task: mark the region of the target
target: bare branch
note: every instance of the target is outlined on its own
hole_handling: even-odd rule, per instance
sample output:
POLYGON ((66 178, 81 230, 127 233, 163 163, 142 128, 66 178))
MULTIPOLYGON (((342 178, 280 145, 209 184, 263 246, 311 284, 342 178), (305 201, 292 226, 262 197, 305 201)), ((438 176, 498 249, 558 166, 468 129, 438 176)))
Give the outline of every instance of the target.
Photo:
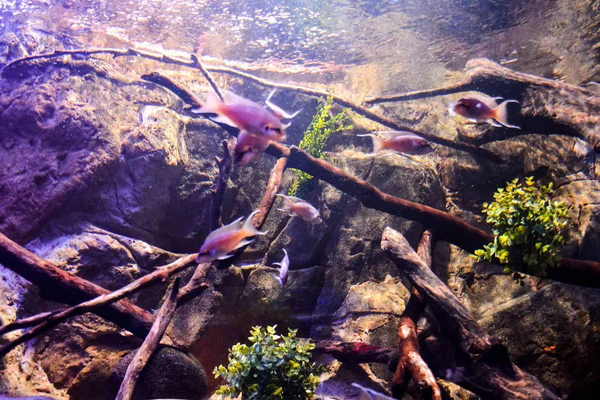
POLYGON ((180 279, 176 278, 169 289, 168 294, 156 317, 152 327, 146 338, 127 368, 124 378, 116 398, 118 400, 129 400, 132 398, 136 384, 141 372, 151 357, 158 345, 166 330, 177 307, 177 297, 180 279))
POLYGON ((272 207, 280 187, 281 183, 287 164, 287 157, 280 157, 272 168, 267 186, 262 200, 258 209, 259 213, 254 216, 253 223, 256 229, 260 229, 264 223, 272 207))
POLYGON ((26 341, 55 326, 59 323, 72 316, 84 313, 115 302, 142 289, 146 288, 152 285, 163 282, 169 277, 178 272, 194 264, 196 255, 192 254, 181 258, 169 264, 159 268, 153 272, 140 278, 126 286, 116 291, 105 294, 91 300, 82 303, 46 317, 43 321, 20 336, 6 343, 0 347, 0 357, 4 355, 18 345, 26 341))

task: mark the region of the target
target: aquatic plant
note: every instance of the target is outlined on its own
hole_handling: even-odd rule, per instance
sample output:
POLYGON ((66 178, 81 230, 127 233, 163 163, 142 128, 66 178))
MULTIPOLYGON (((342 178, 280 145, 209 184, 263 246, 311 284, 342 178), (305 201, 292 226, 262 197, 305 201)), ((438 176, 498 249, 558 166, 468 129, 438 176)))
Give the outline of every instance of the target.
MULTIPOLYGON (((325 101, 320 100, 315 114, 298 147, 304 150, 309 154, 317 158, 322 157, 323 151, 331 135, 340 131, 352 129, 351 125, 344 125, 350 117, 351 113, 350 109, 344 109, 339 113, 334 115, 331 111, 333 104, 333 97, 328 97, 325 101)), ((308 189, 312 176, 303 171, 295 170, 297 174, 296 178, 288 191, 288 195, 302 197, 308 189)))
POLYGON ((320 383, 319 376, 326 368, 310 362, 311 352, 316 346, 309 340, 301 340, 296 337, 297 330, 289 329, 287 336, 276 335, 276 325, 265 328, 258 326, 252 328, 250 332, 250 346, 238 343, 229 350, 229 363, 228 367, 221 365, 215 368, 213 372, 216 378, 222 377, 229 383, 220 387, 216 393, 235 398, 241 394, 243 399, 261 400, 282 399, 300 400, 311 399, 316 388, 320 383))
POLYGON ((534 184, 533 177, 527 177, 524 186, 516 179, 507 183, 506 188, 500 188, 494 195, 495 201, 490 204, 483 203, 483 213, 487 215, 486 222, 493 225, 494 241, 475 251, 474 257, 479 261, 484 260, 491 262, 495 259, 505 266, 504 272, 508 274, 513 273, 513 278, 523 284, 521 272, 540 277, 546 276, 546 267, 559 267, 558 252, 564 241, 564 237, 560 234, 567 222, 568 214, 568 208, 565 203, 551 200, 552 188, 552 183, 538 187, 534 184))

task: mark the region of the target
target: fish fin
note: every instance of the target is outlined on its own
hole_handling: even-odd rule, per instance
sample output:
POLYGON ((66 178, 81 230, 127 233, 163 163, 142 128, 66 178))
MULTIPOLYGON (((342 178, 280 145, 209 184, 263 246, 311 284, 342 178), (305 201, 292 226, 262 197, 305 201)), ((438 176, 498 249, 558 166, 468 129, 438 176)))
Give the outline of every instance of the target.
POLYGON ((243 225, 241 229, 245 232, 245 236, 249 237, 250 236, 266 235, 269 231, 263 232, 261 232, 256 229, 252 222, 253 216, 257 214, 260 211, 256 210, 251 213, 246 220, 243 225))
POLYGON ((493 119, 489 118, 491 119, 486 120, 485 122, 489 123, 490 124, 495 127, 502 127, 504 126, 500 124, 493 119))
POLYGON ((289 196, 287 196, 280 194, 275 195, 283 198, 284 204, 283 204, 281 209, 276 210, 292 214, 293 212, 293 206, 294 202, 291 200, 289 196))
POLYGON ((215 122, 224 124, 240 129, 230 118, 225 115, 221 114, 217 114, 216 116, 207 117, 211 120, 215 122))
POLYGON ((253 242, 254 239, 244 239, 238 243, 233 249, 233 250, 237 250, 253 242))
POLYGON ((373 156, 379 153, 384 150, 383 146, 384 140, 378 137, 377 135, 373 134, 360 134, 359 137, 371 137, 373 144, 373 151, 370 153, 365 154, 368 156, 373 156))
POLYGON ((386 139, 392 139, 399 136, 412 135, 414 135, 414 133, 406 131, 377 131, 377 134, 383 135, 386 139))
POLYGON ((233 256, 235 254, 231 253, 227 253, 227 254, 222 255, 218 257, 217 256, 217 260, 224 260, 229 258, 233 256))
POLYGON ((508 121, 507 109, 506 107, 508 103, 520 103, 516 100, 509 99, 511 100, 506 100, 493 109, 495 115, 494 119, 498 122, 506 127, 518 129, 522 129, 518 126, 509 124, 508 121))
MULTIPOLYGON (((290 122, 286 124, 282 124, 282 125, 281 129, 284 130, 290 127, 291 126, 291 122, 290 122)), ((284 139, 285 141, 285 136, 284 139)))
MULTIPOLYGON (((277 118, 282 119, 291 119, 293 118, 300 113, 301 109, 291 114, 287 112, 280 107, 276 105, 270 101, 272 97, 275 93, 277 89, 273 89, 270 93, 265 102, 267 106, 273 113, 277 118)), ((283 129, 287 128, 289 125, 283 128, 283 129)))
POLYGON ((217 229, 213 231, 206 237, 205 242, 219 234, 220 234, 234 230, 236 230, 240 228, 240 223, 243 218, 242 216, 229 224, 217 229))
POLYGON ((472 98, 477 100, 483 103, 492 109, 496 107, 498 105, 497 101, 504 99, 501 97, 492 97, 484 93, 480 92, 468 92, 464 97, 468 98, 472 98))
POLYGON ((285 255, 285 257, 288 257, 288 253, 287 253, 286 249, 282 249, 285 255))
POLYGON ((277 266, 281 267, 281 263, 277 262, 273 263, 272 262, 271 266, 275 265, 279 265, 277 266))
POLYGON ((204 104, 200 108, 191 110, 192 112, 200 114, 220 114, 223 104, 215 92, 208 90, 206 99, 204 104))

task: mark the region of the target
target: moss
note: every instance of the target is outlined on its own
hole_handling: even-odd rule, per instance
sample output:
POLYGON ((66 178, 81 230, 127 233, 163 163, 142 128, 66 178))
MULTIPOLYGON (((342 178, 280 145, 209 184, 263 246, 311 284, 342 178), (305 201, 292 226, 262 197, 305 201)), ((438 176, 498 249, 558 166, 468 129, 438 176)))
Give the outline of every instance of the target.
POLYGON ((235 398, 242 394, 242 399, 265 400, 280 399, 301 400, 313 398, 314 391, 320 382, 319 376, 325 369, 310 362, 311 352, 316 346, 309 340, 301 340, 296 337, 296 330, 290 329, 287 336, 276 335, 275 326, 265 328, 257 326, 252 328, 249 339, 252 344, 250 346, 238 343, 229 350, 229 363, 228 367, 221 365, 214 369, 214 376, 226 378, 228 384, 220 387, 216 393, 235 398))
MULTIPOLYGON (((350 117, 352 111, 345 109, 337 114, 332 114, 333 101, 332 97, 328 97, 325 101, 320 101, 315 114, 298 147, 315 157, 320 158, 323 156, 323 151, 331 135, 346 130, 352 129, 351 125, 344 125, 350 117)), ((297 174, 296 178, 288 191, 288 195, 301 197, 308 192, 313 178, 311 175, 299 170, 295 170, 297 174)))
POLYGON ((478 260, 497 261, 505 266, 505 273, 513 273, 513 278, 522 283, 521 272, 531 275, 542 277, 546 275, 546 267, 559 267, 558 253, 564 242, 564 238, 561 233, 567 223, 568 207, 562 202, 551 200, 552 191, 552 183, 538 187, 533 183, 533 177, 527 177, 524 186, 516 180, 509 182, 505 188, 500 188, 494 195, 495 201, 490 204, 484 203, 482 212, 487 215, 486 222, 493 225, 494 241, 475 251, 474 257, 478 260))

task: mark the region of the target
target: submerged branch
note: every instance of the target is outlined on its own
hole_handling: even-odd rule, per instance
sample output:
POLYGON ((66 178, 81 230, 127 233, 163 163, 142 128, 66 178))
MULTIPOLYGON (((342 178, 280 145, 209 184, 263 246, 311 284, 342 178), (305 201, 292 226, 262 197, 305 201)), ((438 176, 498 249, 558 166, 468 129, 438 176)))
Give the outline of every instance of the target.
POLYGON ((156 317, 151 329, 143 343, 128 366, 122 383, 116 397, 117 400, 130 400, 133 396, 136 384, 141 372, 151 357, 161 340, 166 330, 177 307, 177 297, 180 279, 176 278, 168 290, 167 296, 156 317))
MULTIPOLYGON (((77 304, 101 296, 111 294, 109 291, 93 283, 69 273, 61 269, 27 250, 0 233, 0 264, 21 276, 39 288, 43 297, 68 304, 77 304)), ((150 313, 126 300, 121 300, 109 305, 104 305, 95 312, 100 316, 137 335, 144 335, 150 329, 153 319, 150 313)))
MULTIPOLYGON (((421 394, 423 399, 441 400, 441 392, 434 375, 428 365, 423 359, 420 350, 417 335, 416 325, 419 317, 425 307, 425 302, 414 286, 411 290, 411 295, 398 325, 397 333, 398 337, 399 359, 392 381, 392 393, 395 398, 402 400, 411 377, 416 384, 421 394)), ((432 257, 432 236, 431 231, 424 231, 417 252, 422 261, 431 269, 432 257)))
MULTIPOLYGON (((26 341, 55 326, 70 317, 88 312, 102 306, 107 306, 149 286, 163 282, 176 273, 192 265, 195 261, 196 254, 191 254, 183 257, 167 265, 158 268, 153 272, 140 278, 126 286, 113 292, 109 292, 93 299, 50 315, 45 315, 42 321, 27 332, 16 338, 4 344, 0 349, 0 357, 4 355, 18 345, 26 341)), ((135 314, 129 317, 134 320, 139 316, 135 314)), ((126 329, 128 328, 120 324, 119 322, 113 321, 118 325, 126 329)), ((143 333, 132 332, 143 338, 143 333)), ((35 319, 41 320, 40 316, 36 316, 35 319)))
MULTIPOLYGON (((222 93, 208 72, 227 74, 251 81, 266 87, 290 90, 307 95, 326 98, 331 96, 337 104, 350 109, 356 113, 389 129, 401 131, 408 131, 419 135, 433 143, 487 157, 495 161, 501 161, 498 155, 486 149, 465 143, 457 142, 427 133, 418 131, 408 126, 393 121, 349 100, 323 90, 296 85, 274 82, 227 66, 214 66, 204 67, 195 55, 190 55, 190 60, 172 57, 163 54, 129 48, 130 49, 88 49, 56 51, 51 53, 29 56, 17 59, 6 65, 2 71, 4 76, 17 73, 17 66, 25 62, 47 59, 69 55, 81 55, 88 56, 102 54, 109 54, 115 57, 126 56, 142 57, 168 64, 172 64, 200 70, 213 88, 222 97, 222 93)), ((144 75, 143 79, 152 80, 153 78, 148 75, 144 75)), ((152 81, 161 84, 156 80, 152 81)))
POLYGON ((387 251, 399 270, 416 288, 430 307, 439 325, 444 327, 444 333, 451 341, 454 347, 460 351, 467 362, 465 371, 469 371, 470 379, 460 382, 462 386, 487 399, 559 399, 556 395, 542 385, 537 378, 521 370, 510 361, 506 347, 498 340, 489 336, 452 292, 425 264, 413 250, 402 234, 388 227, 384 231, 382 235, 381 248, 387 251))
POLYGON ((233 157, 232 152, 234 144, 229 140, 223 140, 222 144, 223 150, 223 157, 221 158, 215 157, 219 172, 214 184, 209 217, 209 231, 214 231, 222 226, 221 217, 223 199, 232 170, 233 162, 233 157))
POLYGON ((260 230, 266 219, 276 198, 276 194, 278 193, 281 183, 288 161, 287 157, 280 157, 272 168, 267 186, 262 200, 258 209, 259 213, 254 216, 253 223, 256 228, 260 230))

